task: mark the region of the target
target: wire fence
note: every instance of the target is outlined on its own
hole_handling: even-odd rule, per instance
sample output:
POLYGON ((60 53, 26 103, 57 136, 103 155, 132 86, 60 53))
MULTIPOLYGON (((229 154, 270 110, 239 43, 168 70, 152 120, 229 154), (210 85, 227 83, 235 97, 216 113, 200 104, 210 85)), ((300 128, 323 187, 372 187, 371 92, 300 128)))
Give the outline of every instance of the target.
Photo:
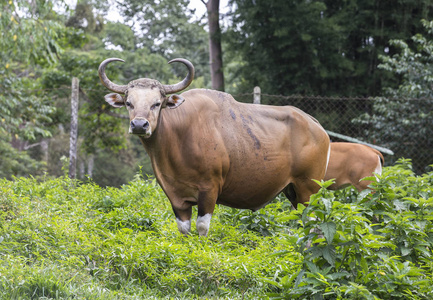
MULTIPOLYGON (((385 156, 385 165, 393 164, 399 158, 412 159, 414 171, 420 174, 431 170, 430 164, 433 164, 433 149, 430 141, 432 128, 418 128, 427 131, 423 133, 417 132, 417 122, 406 128, 393 128, 393 121, 397 121, 398 115, 391 116, 391 120, 368 118, 376 113, 378 109, 377 104, 387 105, 382 98, 358 97, 331 97, 292 95, 288 96, 281 95, 261 94, 253 93, 234 94, 233 97, 238 101, 252 104, 254 97, 259 97, 260 104, 277 106, 290 105, 297 107, 316 118, 329 133, 332 141, 345 141, 365 143, 378 147, 385 156), (387 124, 380 124, 381 120, 387 124)), ((108 105, 104 105, 103 96, 107 91, 102 90, 80 89, 79 96, 78 131, 76 165, 76 177, 83 180, 90 178, 102 186, 119 186, 133 179, 138 172, 152 174, 151 163, 138 138, 128 135, 128 116, 125 109, 112 110, 108 105)), ((58 129, 48 143, 47 165, 48 173, 55 176, 61 174, 65 168, 65 164, 61 158, 69 157, 69 133, 71 128, 69 116, 63 124, 59 124, 58 129)), ((427 113, 428 122, 432 123, 433 99, 404 99, 404 103, 415 103, 420 110, 427 113)), ((58 89, 58 96, 59 103, 65 111, 70 110, 71 89, 58 89)), ((409 112, 401 112, 403 116, 411 117, 414 109, 409 112)), ((401 99, 388 99, 388 101, 401 101, 401 99)))

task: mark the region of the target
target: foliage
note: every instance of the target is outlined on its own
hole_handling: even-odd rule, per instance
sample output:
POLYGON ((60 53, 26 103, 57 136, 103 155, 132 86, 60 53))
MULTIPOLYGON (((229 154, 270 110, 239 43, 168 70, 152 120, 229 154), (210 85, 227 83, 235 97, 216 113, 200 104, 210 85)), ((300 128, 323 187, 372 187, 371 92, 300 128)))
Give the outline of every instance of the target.
POLYGON ((50 2, 42 1, 1 1, 0 6, 0 87, 1 91, 0 96, 0 154, 2 158, 0 165, 0 176, 23 175, 30 171, 36 171, 44 165, 29 157, 26 152, 22 151, 27 146, 38 138, 45 138, 51 136, 50 125, 52 125, 52 117, 55 111, 50 105, 50 101, 39 91, 30 91, 40 89, 40 85, 36 79, 41 66, 48 66, 54 64, 57 60, 57 55, 62 51, 56 40, 62 33, 59 23, 51 12, 50 2))
MULTIPOLYGON (((211 234, 208 238, 198 238, 196 231, 186 238, 179 233, 169 202, 154 180, 145 180, 138 174, 135 180, 119 188, 102 188, 92 183, 85 184, 65 178, 49 179, 17 178, 12 181, 2 180, 0 186, 0 299, 43 297, 51 298, 126 299, 159 299, 165 297, 185 299, 219 298, 224 299, 265 297, 265 292, 277 291, 275 287, 262 282, 260 278, 291 274, 295 265, 300 263, 298 254, 293 252, 279 257, 268 257, 271 252, 287 250, 293 248, 284 238, 284 231, 275 227, 275 232, 271 227, 272 237, 265 237, 255 231, 238 228, 239 222, 233 226, 225 224, 223 215, 231 213, 229 209, 218 207, 212 221, 211 234)), ((266 214, 278 213, 281 203, 269 206, 266 214)))
POLYGON ((330 96, 334 95, 345 96, 378 95, 381 91, 381 86, 394 86, 397 80, 388 73, 377 69, 379 54, 394 52, 393 47, 387 42, 391 39, 399 39, 408 40, 412 34, 420 29, 420 18, 432 18, 433 6, 430 1, 417 1, 407 0, 394 2, 359 0, 350 1, 342 0, 291 1, 245 0, 232 0, 231 27, 227 29, 226 40, 228 44, 225 55, 236 60, 242 57, 242 63, 237 66, 240 92, 249 91, 254 86, 259 85, 266 94, 300 94, 330 96))
POLYGON ((286 219, 297 220, 298 226, 292 239, 296 241, 297 251, 304 257, 297 272, 271 282, 282 289, 282 293, 271 295, 273 299, 431 299, 433 279, 431 272, 433 237, 432 231, 433 193, 432 183, 433 173, 416 176, 411 169, 410 160, 400 160, 395 166, 386 168, 378 182, 372 183, 375 193, 369 190, 340 197, 347 191, 339 192, 328 191, 324 188, 333 182, 324 182, 319 193, 313 196, 308 207, 302 207, 290 214, 286 219))
POLYGON ((358 124, 368 123, 372 128, 367 134, 383 144, 387 145, 396 152, 396 156, 400 157, 404 151, 406 156, 412 158, 415 170, 419 173, 424 172, 425 161, 433 162, 432 142, 429 138, 433 133, 433 94, 432 90, 433 72, 433 23, 423 20, 423 24, 427 32, 427 36, 418 33, 412 37, 413 47, 402 40, 391 40, 391 44, 399 50, 394 56, 380 56, 382 63, 379 67, 402 77, 402 83, 397 89, 387 88, 385 92, 386 97, 378 97, 374 103, 372 112, 362 116, 357 120, 358 124), (401 143, 402 139, 410 136, 411 143, 401 143), (423 99, 422 103, 416 99, 423 99))
MULTIPOLYGON (((102 188, 93 183, 84 183, 63 177, 56 179, 15 178, 11 181, 3 179, 0 183, 0 299, 38 298, 61 299, 69 298, 104 299, 156 299, 165 298, 188 299, 255 299, 268 297, 272 299, 432 299, 432 247, 433 173, 416 176, 411 169, 410 160, 401 160, 394 166, 385 168, 379 181, 372 184, 376 191, 369 190, 359 193, 350 188, 340 191, 329 191, 323 188, 311 198, 310 205, 290 212, 290 203, 281 197, 255 213, 218 206, 211 222, 209 237, 199 237, 194 228, 190 236, 184 237, 178 232, 170 204, 154 179, 145 180, 140 172, 133 181, 119 188, 102 188)), ((321 183, 324 188, 332 182, 321 183)))
MULTIPOLYGON (((188 8, 189 1, 183 0, 142 1, 138 0, 126 0, 119 4, 117 8, 125 20, 125 24, 134 24, 130 27, 134 34, 134 39, 130 39, 129 48, 133 45, 134 49, 143 48, 149 49, 153 53, 158 53, 168 60, 178 57, 182 57, 193 61, 196 68, 196 73, 197 77, 204 76, 207 83, 210 79, 209 71, 208 36, 204 29, 204 24, 199 20, 195 20, 193 16, 194 10, 188 8)), ((184 69, 175 65, 176 75, 180 77, 184 76, 184 69)), ((123 48, 124 43, 117 39, 115 44, 119 45, 123 48)), ((111 30, 125 30, 120 27, 117 29, 111 28, 111 30)))

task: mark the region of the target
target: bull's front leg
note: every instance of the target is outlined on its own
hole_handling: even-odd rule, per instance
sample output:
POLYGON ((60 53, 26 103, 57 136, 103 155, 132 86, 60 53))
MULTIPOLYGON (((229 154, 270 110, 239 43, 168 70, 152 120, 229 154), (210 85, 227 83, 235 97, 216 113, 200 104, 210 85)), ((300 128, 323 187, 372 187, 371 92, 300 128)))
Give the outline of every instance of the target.
POLYGON ((172 206, 176 219, 178 229, 182 234, 187 235, 188 235, 191 229, 191 221, 192 209, 192 205, 188 203, 184 203, 183 205, 179 207, 179 206, 175 207, 173 204, 172 206))
POLYGON ((217 196, 217 194, 209 191, 200 191, 199 193, 197 205, 198 205, 198 213, 196 225, 197 230, 200 236, 206 236, 209 230, 211 218, 215 208, 217 196))

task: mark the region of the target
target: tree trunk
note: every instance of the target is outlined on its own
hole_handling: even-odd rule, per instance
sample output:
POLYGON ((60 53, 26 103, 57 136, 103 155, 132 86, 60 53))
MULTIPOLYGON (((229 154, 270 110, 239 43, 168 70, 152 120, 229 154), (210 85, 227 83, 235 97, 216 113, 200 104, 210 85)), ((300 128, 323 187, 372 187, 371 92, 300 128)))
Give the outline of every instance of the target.
POLYGON ((76 169, 77 147, 78 125, 78 113, 79 91, 79 79, 75 77, 72 78, 71 97, 71 121, 70 136, 69 167, 69 177, 75 180, 76 176, 76 169))
POLYGON ((211 74, 212 88, 217 90, 224 91, 224 83, 223 64, 222 59, 221 36, 221 30, 219 24, 219 0, 208 0, 207 3, 204 2, 207 8, 208 19, 209 33, 209 46, 210 64, 211 74))
POLYGON ((87 173, 89 178, 93 178, 94 161, 94 154, 89 154, 87 162, 87 173))

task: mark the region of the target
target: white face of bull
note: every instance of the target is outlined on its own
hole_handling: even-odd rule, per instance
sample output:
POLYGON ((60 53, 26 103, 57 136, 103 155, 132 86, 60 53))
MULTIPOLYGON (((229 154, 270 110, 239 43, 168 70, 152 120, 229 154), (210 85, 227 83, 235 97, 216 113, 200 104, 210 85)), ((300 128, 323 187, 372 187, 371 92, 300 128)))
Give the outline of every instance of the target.
POLYGON ((184 98, 178 95, 172 95, 167 98, 163 96, 157 87, 147 88, 138 87, 136 88, 131 88, 126 91, 124 96, 114 93, 109 94, 105 96, 105 101, 114 107, 119 107, 126 106, 129 113, 130 121, 129 133, 138 135, 148 139, 152 134, 156 130, 161 109, 168 108, 172 109, 176 108, 183 103, 184 98))
POLYGON ((194 67, 191 62, 185 59, 179 58, 172 60, 168 63, 177 62, 182 62, 188 69, 188 74, 181 82, 171 85, 163 85, 156 80, 143 78, 133 81, 126 85, 119 85, 110 81, 105 73, 105 69, 108 64, 115 61, 119 61, 123 62, 123 60, 116 58, 110 58, 103 61, 98 68, 98 73, 102 83, 109 89, 114 92, 105 96, 105 101, 115 108, 126 106, 129 112, 130 122, 129 133, 139 135, 145 138, 149 138, 156 130, 161 109, 168 108, 172 109, 176 108, 183 103, 184 98, 173 93, 183 90, 190 85, 194 77, 194 67), (166 94, 173 94, 167 98, 166 94))
POLYGON ((129 133, 140 135, 146 138, 150 137, 156 128, 159 114, 161 109, 161 106, 164 100, 158 90, 154 89, 133 89, 128 95, 125 104, 128 110, 130 118, 130 122, 129 133))

